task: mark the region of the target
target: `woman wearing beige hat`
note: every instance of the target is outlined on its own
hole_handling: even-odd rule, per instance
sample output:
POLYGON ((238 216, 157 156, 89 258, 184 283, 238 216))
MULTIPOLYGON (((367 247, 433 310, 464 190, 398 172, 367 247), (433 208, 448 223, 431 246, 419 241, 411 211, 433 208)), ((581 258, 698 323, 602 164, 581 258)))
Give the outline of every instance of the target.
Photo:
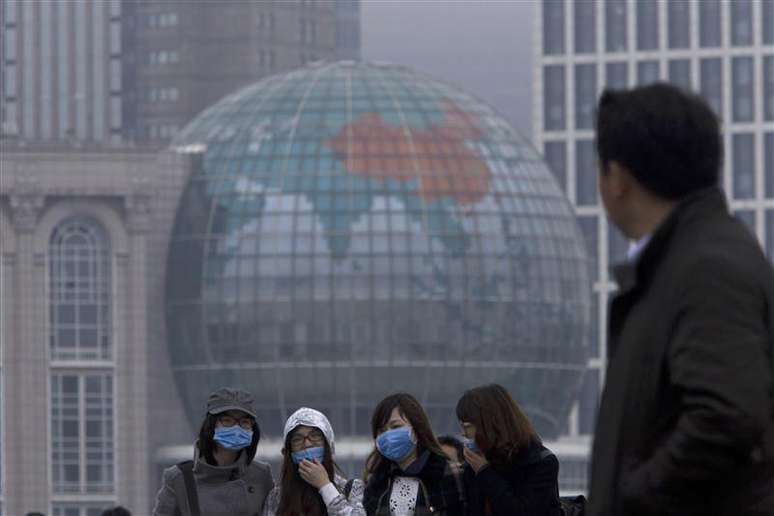
POLYGON ((360 479, 346 480, 334 462, 335 442, 333 429, 327 417, 319 411, 304 407, 292 414, 285 424, 284 431, 283 463, 280 484, 269 494, 264 510, 263 516, 366 516, 362 505, 363 483, 360 479))
POLYGON ((201 516, 214 515, 257 516, 261 514, 267 496, 274 486, 269 464, 254 461, 256 450, 260 437, 252 395, 246 391, 228 388, 222 388, 210 394, 207 405, 207 412, 202 423, 194 449, 193 461, 185 461, 166 469, 153 512, 153 516, 201 516))

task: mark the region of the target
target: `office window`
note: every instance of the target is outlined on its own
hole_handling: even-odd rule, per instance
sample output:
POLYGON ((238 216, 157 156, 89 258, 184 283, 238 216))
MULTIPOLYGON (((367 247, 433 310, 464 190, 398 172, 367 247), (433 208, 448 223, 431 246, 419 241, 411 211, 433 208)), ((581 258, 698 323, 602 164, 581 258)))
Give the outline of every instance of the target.
POLYGON ((6 27, 4 30, 4 53, 6 61, 16 61, 17 51, 16 41, 17 35, 15 27, 6 27))
MULTIPOLYGON (((58 138, 64 139, 71 135, 73 130, 73 126, 70 120, 70 76, 69 72, 71 67, 70 54, 68 47, 69 35, 67 31, 59 30, 57 36, 57 41, 56 52, 58 83, 57 101, 58 109, 58 138)), ((58 23, 60 27, 64 27, 69 26, 71 18, 69 5, 63 2, 57 3, 58 13, 58 23)))
POLYGON ((703 0, 698 2, 699 14, 699 39, 700 47, 717 47, 721 46, 721 38, 722 8, 721 0, 703 0))
POLYGON ((595 205, 597 202, 597 171, 595 150, 593 142, 589 140, 576 141, 576 201, 577 205, 595 205))
POLYGON ((121 91, 122 87, 122 65, 120 59, 111 59, 110 66, 110 90, 116 92, 121 91))
POLYGON ((637 33, 637 50, 653 50, 658 49, 659 32, 658 17, 658 0, 639 0, 636 4, 637 17, 636 21, 637 33))
POLYGON ((4 78, 4 95, 8 98, 13 98, 17 96, 17 75, 16 71, 17 69, 15 64, 10 65, 6 65, 3 80, 4 78))
POLYGON ((764 157, 763 161, 764 169, 764 177, 766 197, 770 198, 774 198, 774 132, 769 132, 764 134, 764 157))
POLYGON ((562 141, 554 141, 544 143, 544 153, 546 161, 550 169, 563 192, 566 192, 567 162, 566 144, 562 141))
POLYGON ((110 0, 110 17, 113 18, 117 18, 121 16, 121 4, 122 0, 110 0))
POLYGON ((756 234, 755 221, 755 215, 754 211, 750 210, 734 210, 734 216, 743 223, 753 236, 757 235, 756 234))
POLYGON ((722 118, 723 112, 723 93, 722 70, 722 60, 719 58, 706 58, 700 60, 700 92, 702 96, 711 106, 717 115, 722 118))
POLYGON ((544 67, 544 122, 545 130, 564 130, 566 126, 565 82, 565 68, 561 65, 550 65, 544 67))
POLYGON ((608 63, 606 66, 606 79, 605 84, 607 88, 622 89, 626 89, 628 86, 628 63, 624 62, 620 62, 618 63, 608 63))
POLYGON ((120 130, 122 126, 122 105, 121 98, 117 96, 112 96, 110 100, 110 108, 111 128, 120 130))
POLYGON ((577 217, 580 229, 585 241, 587 253, 589 258, 590 276, 592 282, 596 282, 599 277, 599 259, 598 244, 599 240, 598 221, 598 217, 594 215, 589 216, 581 216, 577 217))
POLYGON ((609 52, 621 52, 627 50, 627 4, 626 0, 605 0, 605 26, 606 50, 609 52))
POLYGON ((597 81, 596 76, 597 73, 595 64, 582 64, 575 66, 575 121, 577 129, 592 129, 594 124, 593 117, 596 100, 597 81))
POLYGON ((594 53, 596 50, 596 0, 575 0, 573 5, 574 7, 574 32, 575 36, 574 43, 574 51, 576 54, 581 53, 594 53))
POLYGON ((762 10, 762 24, 763 30, 762 39, 763 43, 769 45, 774 44, 774 0, 762 0, 761 8, 762 10))
POLYGON ((15 2, 11 1, 5 1, 1 4, 4 9, 4 21, 6 25, 11 24, 17 23, 17 6, 15 2))
POLYGON ((557 55, 564 54, 565 50, 565 8, 564 1, 547 1, 543 3, 543 53, 546 55, 557 55))
POLYGON ((754 96, 753 87, 754 83, 753 72, 753 57, 736 57, 732 59, 732 76, 733 118, 735 122, 748 122, 753 121, 754 111, 754 96))
POLYGON ((74 374, 56 374, 51 375, 51 461, 53 489, 55 494, 110 494, 114 492, 114 439, 113 380, 112 375, 104 373, 74 374))
POLYGON ((642 61, 637 63, 637 77, 638 85, 646 85, 655 82, 659 80, 659 61, 642 61))
MULTIPOLYGON (((600 378, 599 369, 595 368, 588 368, 584 374, 579 401, 579 432, 582 434, 593 435, 595 428, 600 396, 600 378)), ((592 349, 598 348, 598 335, 596 340, 593 340, 594 335, 598 333, 598 323, 596 319, 598 314, 592 312, 592 329, 596 329, 596 331, 592 331, 590 345, 592 349)), ((592 304, 596 307, 598 305, 598 301, 592 304)), ((598 295, 594 294, 595 301, 598 295)))
POLYGON ((774 121, 774 56, 764 56, 763 61, 763 99, 764 107, 763 111, 764 119, 768 121, 774 121))
POLYGON ((101 516, 104 510, 112 508, 115 504, 102 502, 100 503, 62 503, 56 502, 52 504, 53 516, 101 516))
POLYGON ((669 82, 686 90, 692 90, 691 79, 691 61, 688 59, 681 59, 679 60, 671 60, 669 63, 669 82))
POLYGON ((732 149, 733 153, 732 160, 733 190, 734 198, 739 199, 751 199, 755 197, 755 185, 754 162, 755 150, 753 134, 735 134, 732 138, 732 149))
POLYGON ((111 356, 110 301, 111 297, 110 246, 107 236, 101 226, 94 220, 83 217, 74 217, 61 222, 52 233, 49 250, 50 298, 50 343, 52 360, 108 360, 111 356))
POLYGON ((122 53, 121 40, 121 26, 120 22, 112 22, 110 25, 110 54, 115 55, 122 53))
POLYGON ((690 48, 690 4, 689 0, 671 0, 667 3, 668 15, 668 32, 669 48, 673 49, 690 48))
POLYGON ((770 209, 766 211, 766 249, 767 255, 770 261, 774 264, 774 210, 770 209))
POLYGON ((752 44, 752 4, 751 0, 734 0, 730 2, 731 16, 731 41, 733 46, 748 46, 752 44))

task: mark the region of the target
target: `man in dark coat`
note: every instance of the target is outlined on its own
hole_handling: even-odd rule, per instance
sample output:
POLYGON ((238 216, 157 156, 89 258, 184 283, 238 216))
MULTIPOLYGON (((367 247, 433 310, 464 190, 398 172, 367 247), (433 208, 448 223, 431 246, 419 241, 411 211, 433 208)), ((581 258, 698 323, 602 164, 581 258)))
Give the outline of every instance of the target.
POLYGON ((717 120, 702 98, 665 84, 657 84, 626 91, 604 91, 599 103, 597 119, 597 148, 600 166, 599 190, 610 221, 634 242, 628 260, 614 270, 619 289, 609 309, 608 365, 592 455, 589 513, 594 516, 683 515, 774 515, 774 271, 751 233, 729 213, 723 193, 718 187, 723 147, 717 120))

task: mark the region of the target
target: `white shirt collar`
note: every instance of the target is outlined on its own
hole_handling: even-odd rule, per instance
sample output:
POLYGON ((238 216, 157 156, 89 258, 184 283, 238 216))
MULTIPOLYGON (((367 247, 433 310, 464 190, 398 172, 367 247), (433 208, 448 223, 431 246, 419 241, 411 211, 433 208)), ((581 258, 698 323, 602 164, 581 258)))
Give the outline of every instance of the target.
POLYGON ((636 261, 643 250, 647 245, 651 237, 651 234, 645 234, 640 240, 631 242, 629 247, 627 251, 627 260, 631 262, 636 261))

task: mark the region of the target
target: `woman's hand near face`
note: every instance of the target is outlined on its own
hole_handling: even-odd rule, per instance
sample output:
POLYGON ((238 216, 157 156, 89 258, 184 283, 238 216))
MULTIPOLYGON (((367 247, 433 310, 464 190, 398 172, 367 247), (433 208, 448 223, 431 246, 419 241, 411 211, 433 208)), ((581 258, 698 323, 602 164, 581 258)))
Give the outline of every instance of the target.
POLYGON ((331 482, 328 474, 323 465, 318 463, 307 460, 303 460, 299 465, 299 473, 303 480, 317 489, 319 489, 331 482))
POLYGON ((471 467, 476 474, 477 474, 485 467, 489 464, 485 456, 481 454, 473 452, 466 447, 463 451, 465 460, 471 467))

